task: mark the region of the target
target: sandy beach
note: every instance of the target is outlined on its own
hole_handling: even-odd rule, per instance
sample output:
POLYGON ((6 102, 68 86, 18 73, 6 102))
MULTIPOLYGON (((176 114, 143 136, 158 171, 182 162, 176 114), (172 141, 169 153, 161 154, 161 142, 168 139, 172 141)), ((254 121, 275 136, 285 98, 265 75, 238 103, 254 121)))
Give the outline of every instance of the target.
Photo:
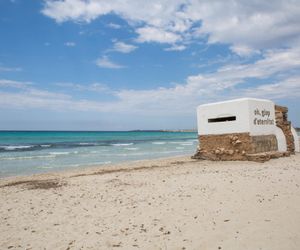
POLYGON ((99 168, 21 177, 9 178, 0 180, 0 249, 172 249, 273 249, 300 249, 300 153, 290 157, 271 160, 265 163, 245 162, 216 162, 192 160, 188 157, 176 157, 165 159, 141 161, 99 168))

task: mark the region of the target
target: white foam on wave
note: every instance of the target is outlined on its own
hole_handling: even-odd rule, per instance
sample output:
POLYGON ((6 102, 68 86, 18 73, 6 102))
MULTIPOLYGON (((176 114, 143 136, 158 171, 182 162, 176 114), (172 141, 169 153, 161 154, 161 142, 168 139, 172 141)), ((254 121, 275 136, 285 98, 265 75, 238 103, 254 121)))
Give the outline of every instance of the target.
POLYGON ((1 148, 4 148, 6 150, 11 150, 22 149, 26 149, 34 147, 33 145, 14 145, 16 146, 11 145, 9 146, 1 146, 1 148))
POLYGON ((89 166, 100 165, 110 164, 113 162, 109 161, 102 161, 98 162, 94 162, 82 164, 85 166, 89 166))
POLYGON ((132 143, 116 143, 111 145, 115 146, 129 146, 134 144, 132 143))
POLYGON ((79 145, 86 146, 94 146, 98 144, 96 143, 90 143, 86 142, 82 142, 80 143, 79 144, 79 145))
POLYGON ((176 151, 171 150, 173 151, 165 151, 157 152, 157 154, 165 154, 178 153, 177 149, 176 151))
POLYGON ((165 142, 152 142, 152 144, 157 145, 163 145, 167 143, 165 142))
POLYGON ((135 151, 140 149, 137 147, 129 147, 131 148, 126 148, 124 149, 128 150, 135 151))
POLYGON ((69 152, 51 152, 48 154, 53 155, 68 155, 71 153, 69 152))
POLYGON ((135 153, 133 152, 129 152, 127 153, 112 153, 102 154, 102 156, 107 157, 123 157, 138 156, 152 154, 148 152, 139 152, 135 153))
POLYGON ((51 145, 45 144, 40 146, 46 148, 48 147, 51 147, 51 145))
POLYGON ((179 145, 186 146, 192 146, 193 144, 194 143, 185 142, 187 143, 182 143, 179 145))
POLYGON ((53 158, 57 157, 54 155, 37 155, 35 156, 27 156, 11 157, 1 157, 0 160, 27 160, 36 159, 49 158, 53 158))
POLYGON ((93 154, 102 154, 103 152, 107 152, 110 150, 104 149, 100 149, 102 150, 98 150, 88 151, 88 153, 93 154))
POLYGON ((184 142, 181 141, 172 141, 167 143, 174 144, 180 144, 184 142))

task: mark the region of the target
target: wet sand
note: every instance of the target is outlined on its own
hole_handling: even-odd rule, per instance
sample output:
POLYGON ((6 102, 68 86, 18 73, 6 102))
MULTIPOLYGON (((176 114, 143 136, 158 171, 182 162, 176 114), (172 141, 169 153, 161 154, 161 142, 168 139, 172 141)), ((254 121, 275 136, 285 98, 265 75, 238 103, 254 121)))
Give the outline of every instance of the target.
POLYGON ((4 179, 0 180, 0 249, 178 249, 252 249, 296 249, 300 249, 300 153, 290 157, 271 160, 265 163, 245 162, 214 162, 193 160, 188 157, 176 157, 165 159, 134 162, 110 166, 73 171, 4 179))

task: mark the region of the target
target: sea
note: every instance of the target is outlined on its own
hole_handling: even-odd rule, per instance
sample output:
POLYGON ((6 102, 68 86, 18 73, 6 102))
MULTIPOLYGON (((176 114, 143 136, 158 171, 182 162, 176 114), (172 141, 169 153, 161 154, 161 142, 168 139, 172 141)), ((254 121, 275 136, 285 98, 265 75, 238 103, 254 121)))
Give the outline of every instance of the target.
POLYGON ((15 176, 26 175, 87 167, 92 166, 98 166, 123 162, 183 155, 191 155, 195 153, 198 143, 196 132, 172 132, 150 131, 110 132, 77 132, 55 131, 0 131, 0 178, 15 176))

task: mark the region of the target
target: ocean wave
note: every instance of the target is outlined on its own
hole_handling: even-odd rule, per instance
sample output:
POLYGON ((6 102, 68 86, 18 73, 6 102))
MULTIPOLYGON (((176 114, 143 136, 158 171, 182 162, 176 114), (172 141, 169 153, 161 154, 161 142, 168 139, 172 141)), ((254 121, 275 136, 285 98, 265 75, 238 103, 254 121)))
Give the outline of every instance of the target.
POLYGON ((171 144, 180 144, 184 142, 181 141, 171 141, 167 143, 171 144))
POLYGON ((72 152, 51 152, 48 154, 53 155, 68 155, 72 152))
POLYGON ((8 151, 19 150, 32 148, 35 146, 33 145, 10 145, 8 146, 0 146, 0 148, 1 148, 8 151))
POLYGON ((156 141, 158 142, 152 142, 152 144, 157 145, 162 145, 166 144, 166 142, 162 142, 156 141))
MULTIPOLYGON (((61 150, 65 149, 69 151, 69 149, 73 148, 96 147, 100 150, 100 148, 107 149, 112 146, 115 147, 125 147, 130 148, 130 146, 139 144, 140 143, 144 143, 150 145, 158 145, 173 144, 177 146, 194 145, 197 140, 188 138, 188 140, 175 139, 174 142, 171 137, 167 140, 153 139, 149 139, 139 140, 132 138, 134 139, 126 141, 118 140, 89 141, 55 142, 48 142, 46 141, 38 143, 28 142, 28 144, 24 143, 16 144, 0 144, 0 153, 7 152, 11 152, 34 151, 53 151, 57 149, 61 150)), ((134 149, 127 149, 130 150, 136 150, 134 149)), ((135 148, 134 146, 132 148, 135 148)))
POLYGON ((102 161, 98 162, 94 162, 86 164, 83 165, 89 166, 91 165, 95 165, 102 164, 100 165, 106 164, 110 164, 113 162, 109 161, 102 161))
POLYGON ((185 142, 187 143, 182 143, 179 145, 186 146, 192 146, 193 144, 194 143, 185 142))
POLYGON ((143 152, 139 152, 135 153, 131 152, 125 153, 112 153, 102 154, 103 157, 122 157, 133 156, 148 155, 152 153, 150 153, 145 151, 143 152))
POLYGON ((134 144, 132 143, 114 143, 110 145, 117 146, 129 146, 134 144))
POLYGON ((10 157, 1 157, 0 160, 26 160, 35 159, 50 158, 55 158, 55 155, 39 155, 35 156, 26 156, 10 157))
POLYGON ((172 150, 170 151, 165 151, 157 152, 157 154, 165 154, 178 153, 178 150, 174 151, 176 150, 172 150))
POLYGON ((78 145, 83 146, 96 146, 100 144, 97 143, 85 142, 82 142, 78 143, 78 145))
POLYGON ((98 162, 94 162, 79 164, 72 164, 64 166, 64 167, 68 168, 71 167, 75 167, 86 166, 84 167, 88 166, 92 166, 101 165, 110 164, 113 162, 109 161, 100 161, 98 162))
POLYGON ((97 151, 93 150, 95 151, 90 151, 87 153, 92 154, 102 154, 104 152, 109 152, 109 150, 99 150, 97 151))
POLYGON ((124 148, 127 150, 133 150, 131 151, 139 150, 139 148, 137 147, 133 147, 129 148, 124 148))
POLYGON ((182 149, 186 149, 183 147, 177 147, 175 148, 181 150, 182 149))

